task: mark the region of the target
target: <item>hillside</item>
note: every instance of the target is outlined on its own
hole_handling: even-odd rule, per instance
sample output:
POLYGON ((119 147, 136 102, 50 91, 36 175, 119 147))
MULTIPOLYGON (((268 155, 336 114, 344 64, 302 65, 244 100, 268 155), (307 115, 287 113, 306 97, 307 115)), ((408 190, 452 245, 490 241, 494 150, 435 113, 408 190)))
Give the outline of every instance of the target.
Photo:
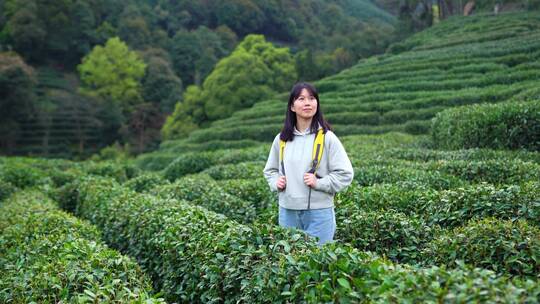
MULTIPOLYGON (((336 242, 319 248, 305 233, 277 226, 277 198, 262 175, 271 140, 279 130, 286 94, 256 105, 193 135, 186 140, 165 142, 157 152, 126 160, 73 162, 65 160, 0 157, 0 245, 0 273, 0 302, 56 302, 239 303, 540 303, 540 151, 479 148, 448 150, 433 148, 433 137, 394 131, 426 132, 434 112, 448 113, 452 124, 458 104, 492 103, 472 109, 467 118, 471 126, 482 125, 486 107, 496 102, 495 113, 509 112, 506 129, 521 123, 520 110, 533 112, 530 134, 533 141, 540 139, 540 106, 538 92, 538 13, 498 16, 511 28, 529 28, 490 40, 488 29, 474 34, 472 24, 491 25, 501 20, 490 16, 452 19, 393 48, 393 54, 371 58, 342 73, 316 83, 321 90, 322 107, 333 122, 355 170, 352 185, 335 196, 336 242), (457 26, 478 41, 469 43, 457 35, 453 44, 439 37, 451 37, 457 26)), ((438 126, 444 134, 444 122, 438 126)))
POLYGON ((129 144, 139 152, 153 150, 159 143, 164 120, 182 99, 189 85, 201 86, 218 62, 229 56, 238 44, 250 34, 261 34, 277 46, 287 46, 295 60, 289 65, 297 76, 314 79, 333 74, 353 64, 360 58, 383 52, 391 41, 395 41, 394 28, 397 19, 367 0, 344 0, 329 2, 321 0, 279 1, 244 0, 232 1, 143 1, 139 0, 111 1, 35 1, 12 0, 0 2, 0 83, 3 115, 0 128, 0 153, 6 155, 37 155, 47 157, 62 157, 83 159, 113 143, 129 144), (117 37, 145 63, 144 75, 135 80, 136 93, 130 101, 134 107, 118 106, 120 97, 89 94, 99 86, 88 84, 77 67, 96 49, 117 37), (86 108, 92 109, 88 121, 80 121, 79 113, 86 108), (311 63, 310 69, 298 69, 295 63, 303 60, 311 63), (80 89, 90 86, 83 97, 80 89))
MULTIPOLYGON (((321 107, 338 135, 382 133, 396 131, 418 134, 428 133, 431 118, 437 113, 449 107, 488 102, 493 103, 516 99, 527 98, 527 93, 535 90, 540 79, 540 14, 536 12, 503 14, 498 16, 480 15, 469 17, 454 17, 391 47, 390 53, 360 61, 357 65, 338 74, 321 80, 315 83, 320 91, 321 107)), ((237 112, 229 118, 215 122, 210 128, 193 132, 185 141, 165 142, 161 145, 163 152, 180 144, 174 152, 180 152, 184 144, 208 144, 212 141, 236 141, 241 140, 270 141, 280 129, 283 118, 286 98, 285 93, 277 98, 255 104, 252 108, 237 112)))

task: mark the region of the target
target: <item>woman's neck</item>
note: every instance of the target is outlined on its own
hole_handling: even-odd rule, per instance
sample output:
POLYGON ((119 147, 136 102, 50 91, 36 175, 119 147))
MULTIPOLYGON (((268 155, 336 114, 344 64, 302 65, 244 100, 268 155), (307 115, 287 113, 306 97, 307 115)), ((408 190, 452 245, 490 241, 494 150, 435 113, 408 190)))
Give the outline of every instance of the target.
POLYGON ((312 118, 308 119, 308 120, 298 117, 297 116, 296 127, 299 130, 297 131, 303 132, 308 128, 310 127, 312 122, 312 118))

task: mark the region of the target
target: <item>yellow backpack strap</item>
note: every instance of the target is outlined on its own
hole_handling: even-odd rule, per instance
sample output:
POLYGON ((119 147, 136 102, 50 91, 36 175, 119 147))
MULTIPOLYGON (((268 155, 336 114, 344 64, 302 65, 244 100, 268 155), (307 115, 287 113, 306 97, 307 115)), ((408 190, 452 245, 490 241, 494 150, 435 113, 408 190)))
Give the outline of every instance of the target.
POLYGON ((323 129, 319 129, 315 138, 312 155, 312 167, 310 171, 308 172, 313 173, 315 173, 320 164, 321 159, 323 154, 324 146, 324 139, 325 135, 323 131, 323 129))
POLYGON ((284 151, 286 143, 285 141, 281 140, 280 141, 280 147, 279 158, 282 171, 282 175, 285 175, 284 160, 284 151))

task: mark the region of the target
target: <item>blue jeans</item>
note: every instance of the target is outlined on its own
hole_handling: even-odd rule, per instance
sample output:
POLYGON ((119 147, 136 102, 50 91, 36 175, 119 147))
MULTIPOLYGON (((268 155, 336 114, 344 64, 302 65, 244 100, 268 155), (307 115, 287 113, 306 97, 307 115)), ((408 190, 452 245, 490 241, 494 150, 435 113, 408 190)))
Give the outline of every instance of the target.
POLYGON ((293 210, 284 208, 280 206, 279 209, 279 225, 283 227, 293 227, 304 231, 309 235, 318 238, 318 244, 322 245, 333 240, 336 228, 334 208, 315 209, 307 210, 293 210))

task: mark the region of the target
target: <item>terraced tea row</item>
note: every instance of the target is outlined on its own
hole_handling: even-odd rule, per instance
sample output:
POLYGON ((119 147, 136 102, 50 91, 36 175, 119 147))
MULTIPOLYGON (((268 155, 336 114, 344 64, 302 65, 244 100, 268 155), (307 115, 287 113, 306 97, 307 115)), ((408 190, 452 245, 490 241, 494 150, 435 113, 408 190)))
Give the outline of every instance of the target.
POLYGON ((68 302, 87 303, 104 302, 165 303, 152 295, 151 283, 134 261, 108 248, 100 239, 99 232, 93 226, 62 211, 45 194, 35 191, 27 191, 13 194, 0 206, 0 273, 0 303, 29 303, 68 302))
MULTIPOLYGON (((335 124, 338 135, 357 134, 375 134, 396 131, 416 134, 429 132, 431 119, 438 113, 447 108, 488 102, 495 103, 528 98, 527 92, 536 88, 540 78, 540 15, 536 12, 465 18, 454 18, 434 27, 430 31, 414 36, 401 44, 413 46, 398 54, 388 54, 364 60, 354 67, 315 83, 321 92, 321 107, 331 123, 335 124), (456 34, 446 32, 458 28, 461 35, 466 34, 465 38, 458 39, 456 34), (440 36, 456 38, 444 45, 440 36)), ((234 113, 232 117, 213 123, 210 128, 195 131, 185 140, 176 143, 182 146, 186 142, 195 147, 208 141, 236 141, 249 139, 260 142, 269 141, 281 128, 284 117, 286 95, 281 95, 275 99, 258 103, 251 108, 234 113)), ((164 143, 163 147, 170 147, 175 145, 164 143)))
POLYGON ((130 193, 111 180, 101 179, 77 181, 74 189, 80 194, 74 202, 79 215, 89 219, 102 228, 106 240, 142 261, 169 300, 182 301, 281 301, 365 301, 385 302, 391 299, 432 300, 451 297, 456 293, 469 300, 510 301, 534 301, 538 286, 534 281, 513 279, 511 284, 506 277, 495 277, 492 273, 478 269, 473 272, 464 265, 457 265, 457 270, 445 270, 441 268, 419 268, 395 265, 384 260, 362 253, 343 245, 333 245, 319 248, 296 232, 283 230, 274 226, 258 225, 244 226, 198 207, 175 200, 161 199, 152 196, 130 193), (382 282, 386 282, 384 289, 380 289, 382 282), (435 280, 441 288, 433 286, 435 280))

